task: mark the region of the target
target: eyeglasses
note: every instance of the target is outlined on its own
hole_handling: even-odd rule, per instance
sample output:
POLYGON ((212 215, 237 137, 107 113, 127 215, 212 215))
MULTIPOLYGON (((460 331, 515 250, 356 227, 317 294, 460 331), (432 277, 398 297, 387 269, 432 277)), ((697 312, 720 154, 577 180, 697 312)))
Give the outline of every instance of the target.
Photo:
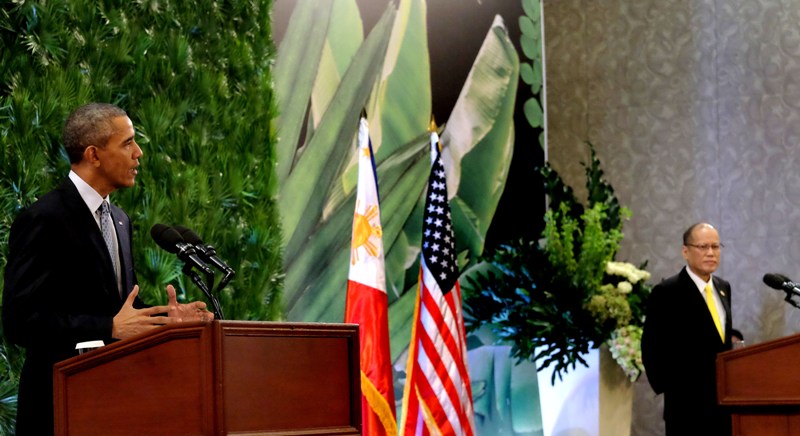
POLYGON ((683 244, 687 246, 693 247, 703 252, 704 252, 710 249, 715 252, 720 251, 721 248, 724 248, 724 245, 720 243, 721 244, 704 244, 698 245, 694 244, 690 244, 686 243, 688 244, 683 244))

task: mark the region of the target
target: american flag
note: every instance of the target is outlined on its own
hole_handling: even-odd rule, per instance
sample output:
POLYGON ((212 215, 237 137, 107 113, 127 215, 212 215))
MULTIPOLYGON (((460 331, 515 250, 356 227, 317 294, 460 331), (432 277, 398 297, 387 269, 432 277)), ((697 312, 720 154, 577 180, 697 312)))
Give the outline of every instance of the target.
POLYGON ((406 435, 474 435, 475 431, 472 397, 469 376, 467 370, 467 353, 457 266, 454 235, 451 220, 444 169, 438 144, 438 136, 435 132, 431 134, 432 169, 429 178, 423 222, 423 236, 420 275, 412 335, 407 365, 407 379, 404 393, 401 431, 406 435))
POLYGON ((366 436, 397 436, 395 402, 388 325, 388 298, 386 293, 384 255, 377 183, 369 138, 367 119, 361 118, 359 133, 359 171, 356 203, 353 221, 351 247, 351 259, 346 300, 345 322, 360 324, 360 362, 362 401, 362 434, 366 436))

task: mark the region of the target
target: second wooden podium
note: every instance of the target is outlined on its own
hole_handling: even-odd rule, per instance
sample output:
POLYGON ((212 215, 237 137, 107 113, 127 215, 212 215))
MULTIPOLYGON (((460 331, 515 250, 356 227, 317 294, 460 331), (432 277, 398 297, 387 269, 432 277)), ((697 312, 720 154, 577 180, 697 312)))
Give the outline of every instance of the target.
POLYGON ((719 402, 732 413, 733 434, 739 436, 800 436, 800 372, 798 368, 800 360, 800 335, 794 335, 722 353, 717 358, 717 385, 719 402))
POLYGON ((183 324, 161 328, 153 333, 113 344, 59 363, 54 368, 55 431, 57 435, 127 434, 170 435, 218 435, 227 434, 360 435, 361 413, 358 326, 349 324, 283 323, 228 321, 215 321, 209 324, 183 324))

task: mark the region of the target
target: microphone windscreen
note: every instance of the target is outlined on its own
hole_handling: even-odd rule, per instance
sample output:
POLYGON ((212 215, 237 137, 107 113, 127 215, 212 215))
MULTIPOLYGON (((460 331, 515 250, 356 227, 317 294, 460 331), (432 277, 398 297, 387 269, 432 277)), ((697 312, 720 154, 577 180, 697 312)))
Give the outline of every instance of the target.
POLYGON ((177 231, 170 227, 163 224, 155 224, 151 229, 151 236, 156 243, 163 249, 171 253, 178 253, 177 243, 183 242, 183 239, 177 231))
POLYGON ((786 282, 790 282, 789 278, 780 274, 772 273, 768 273, 763 276, 763 282, 770 287, 775 289, 782 290, 783 286, 786 282))
POLYGON ((158 241, 162 239, 162 235, 164 231, 170 228, 170 227, 164 224, 159 223, 152 225, 150 232, 151 237, 154 241, 158 241))
POLYGON ((200 245, 201 246, 204 244, 201 238, 194 232, 190 229, 186 227, 179 225, 172 227, 181 235, 185 242, 196 246, 200 245))

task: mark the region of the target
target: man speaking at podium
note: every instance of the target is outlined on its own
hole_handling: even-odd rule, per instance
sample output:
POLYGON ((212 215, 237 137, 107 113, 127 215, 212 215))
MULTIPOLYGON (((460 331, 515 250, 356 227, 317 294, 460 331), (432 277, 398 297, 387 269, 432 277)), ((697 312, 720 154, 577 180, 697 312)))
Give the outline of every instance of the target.
POLYGON ((716 355, 731 348, 731 292, 729 283, 711 274, 719 267, 721 245, 717 230, 708 223, 699 223, 690 227, 683 235, 682 254, 687 264, 677 275, 668 278, 655 286, 648 302, 642 341, 642 357, 649 382, 656 393, 664 393, 664 417, 667 435, 731 435, 731 417, 718 406, 716 390, 716 355))
POLYGON ((132 259, 130 219, 123 210, 109 203, 109 195, 117 189, 134 185, 142 150, 136 142, 132 122, 123 110, 110 104, 92 103, 77 108, 67 119, 63 133, 63 141, 72 169, 60 186, 43 196, 18 216, 11 228, 2 310, 4 333, 9 340, 26 348, 26 358, 22 372, 18 400, 17 435, 44 435, 53 433, 53 364, 76 355, 76 343, 101 339, 106 343, 131 337, 166 324, 183 321, 210 321, 213 317, 202 302, 177 304, 174 287, 167 285, 168 305, 148 307, 139 300, 132 259))

